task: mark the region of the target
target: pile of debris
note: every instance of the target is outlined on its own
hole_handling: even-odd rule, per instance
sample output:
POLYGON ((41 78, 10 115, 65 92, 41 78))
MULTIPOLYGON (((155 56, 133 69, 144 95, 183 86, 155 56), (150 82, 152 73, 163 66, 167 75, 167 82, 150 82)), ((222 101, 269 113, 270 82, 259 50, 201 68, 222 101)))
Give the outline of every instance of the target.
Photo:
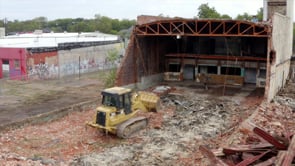
POLYGON ((188 164, 194 165, 196 160, 191 158, 202 141, 217 135, 231 127, 231 120, 232 116, 240 113, 238 108, 240 105, 233 101, 221 99, 221 98, 198 94, 186 90, 186 93, 181 93, 185 89, 177 88, 168 93, 167 95, 162 96, 162 105, 163 109, 156 113, 149 113, 145 116, 149 116, 150 121, 149 128, 140 132, 137 136, 126 141, 121 142, 120 146, 116 146, 106 149, 100 153, 94 153, 76 158, 72 163, 72 165, 128 165, 176 165, 183 164, 180 158, 183 159, 187 158, 191 159, 188 164))
MULTIPOLYGON (((239 133, 235 133, 229 140, 236 145, 228 145, 218 149, 212 150, 204 146, 200 146, 200 150, 209 160, 211 165, 233 165, 246 166, 252 164, 256 164, 256 166, 281 165, 288 166, 295 163, 295 136, 294 138, 295 128, 294 121, 295 115, 291 108, 284 105, 273 104, 262 106, 248 119, 243 123, 239 129, 239 133)), ((275 104, 277 101, 275 98, 275 104)))
POLYGON ((176 93, 171 93, 161 100, 167 106, 175 105, 176 107, 175 115, 164 123, 167 128, 172 131, 179 131, 176 133, 182 133, 189 134, 185 138, 191 137, 190 135, 194 136, 194 138, 205 139, 215 136, 230 127, 230 119, 233 114, 238 114, 237 104, 231 101, 222 100, 217 98, 210 98, 199 96, 193 95, 195 96, 184 96, 180 94, 176 93))

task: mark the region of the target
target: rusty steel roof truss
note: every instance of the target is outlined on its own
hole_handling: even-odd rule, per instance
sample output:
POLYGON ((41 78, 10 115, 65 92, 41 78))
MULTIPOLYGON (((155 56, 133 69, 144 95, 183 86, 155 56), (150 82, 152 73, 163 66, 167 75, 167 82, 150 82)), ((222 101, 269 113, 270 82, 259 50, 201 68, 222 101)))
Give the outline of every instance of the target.
POLYGON ((245 56, 232 56, 214 55, 210 55, 192 54, 182 53, 179 53, 175 54, 166 54, 165 56, 169 58, 191 58, 200 59, 217 60, 221 60, 238 61, 259 61, 266 62, 267 60, 268 59, 263 57, 245 56))
POLYGON ((181 20, 163 20, 149 23, 141 25, 137 25, 135 28, 135 34, 139 36, 171 36, 175 35, 192 36, 238 36, 261 37, 268 37, 270 34, 270 26, 266 24, 260 24, 246 21, 232 20, 191 20, 183 19, 181 20))

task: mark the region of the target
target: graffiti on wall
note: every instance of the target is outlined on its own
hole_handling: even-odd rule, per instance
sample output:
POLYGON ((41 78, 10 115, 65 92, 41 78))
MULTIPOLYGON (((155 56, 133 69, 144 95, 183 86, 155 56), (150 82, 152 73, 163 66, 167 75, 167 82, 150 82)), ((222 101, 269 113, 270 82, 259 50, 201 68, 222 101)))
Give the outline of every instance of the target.
POLYGON ((45 79, 56 78, 58 75, 58 67, 53 64, 50 65, 46 63, 39 63, 41 64, 33 65, 28 66, 28 73, 30 78, 35 79, 45 79))
POLYGON ((63 73, 63 75, 70 75, 75 74, 78 72, 75 72, 79 70, 78 65, 76 62, 68 62, 68 63, 61 65, 61 73, 63 73))
POLYGON ((74 61, 65 63, 66 64, 61 65, 61 71, 62 75, 69 75, 81 73, 85 73, 93 71, 98 70, 101 65, 101 64, 97 62, 94 58, 89 58, 91 59, 84 59, 79 61, 79 60, 74 61))
POLYGON ((99 65, 96 60, 92 57, 93 58, 85 59, 81 61, 80 62, 79 68, 83 71, 86 71, 90 69, 97 68, 99 67, 99 65))
POLYGON ((115 49, 115 50, 119 49, 117 47, 121 45, 119 44, 112 44, 110 45, 99 46, 88 48, 78 48, 76 49, 59 51, 58 56, 58 60, 60 69, 59 72, 59 76, 62 77, 68 75, 70 75, 82 73, 92 72, 100 70, 108 69, 116 67, 119 64, 116 62, 109 62, 107 59, 108 56, 110 51, 115 49))
POLYGON ((27 72, 30 79, 49 79, 58 77, 58 69, 57 56, 50 56, 46 54, 39 54, 34 57, 31 57, 27 59, 27 72))

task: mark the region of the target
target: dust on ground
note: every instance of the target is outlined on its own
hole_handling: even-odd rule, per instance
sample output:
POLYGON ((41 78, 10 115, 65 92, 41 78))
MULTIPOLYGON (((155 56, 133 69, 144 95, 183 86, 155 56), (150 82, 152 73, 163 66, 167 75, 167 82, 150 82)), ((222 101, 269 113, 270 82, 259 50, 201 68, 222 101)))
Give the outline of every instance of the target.
POLYGON ((231 134, 231 130, 251 114, 249 110, 257 107, 263 99, 262 94, 257 91, 253 85, 247 85, 243 87, 227 87, 209 86, 209 90, 205 91, 202 85, 196 86, 196 83, 180 84, 174 84, 164 83, 174 89, 161 97, 162 107, 157 113, 142 113, 142 115, 148 117, 150 121, 148 128, 139 132, 135 137, 128 139, 120 139, 112 135, 107 135, 97 130, 85 126, 85 122, 90 120, 94 114, 94 110, 73 113, 56 121, 39 125, 31 125, 1 133, 0 138, 0 162, 9 165, 21 164, 22 165, 44 165, 48 164, 55 165, 193 165, 200 164, 204 165, 203 157, 197 147, 203 143, 212 147, 217 147, 221 142, 220 137, 231 134), (250 103, 244 102, 250 98, 256 98, 250 103), (227 91, 215 91, 215 89, 225 88, 227 91))

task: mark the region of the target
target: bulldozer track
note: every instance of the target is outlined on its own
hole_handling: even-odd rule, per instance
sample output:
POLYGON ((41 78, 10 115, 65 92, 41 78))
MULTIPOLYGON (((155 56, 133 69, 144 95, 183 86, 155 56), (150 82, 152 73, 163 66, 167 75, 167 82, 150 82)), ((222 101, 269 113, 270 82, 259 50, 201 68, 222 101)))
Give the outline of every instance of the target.
POLYGON ((131 137, 134 133, 139 131, 140 130, 146 128, 146 127, 148 123, 148 119, 145 117, 134 117, 136 118, 132 118, 118 125, 117 130, 117 136, 121 138, 127 138, 131 137))

